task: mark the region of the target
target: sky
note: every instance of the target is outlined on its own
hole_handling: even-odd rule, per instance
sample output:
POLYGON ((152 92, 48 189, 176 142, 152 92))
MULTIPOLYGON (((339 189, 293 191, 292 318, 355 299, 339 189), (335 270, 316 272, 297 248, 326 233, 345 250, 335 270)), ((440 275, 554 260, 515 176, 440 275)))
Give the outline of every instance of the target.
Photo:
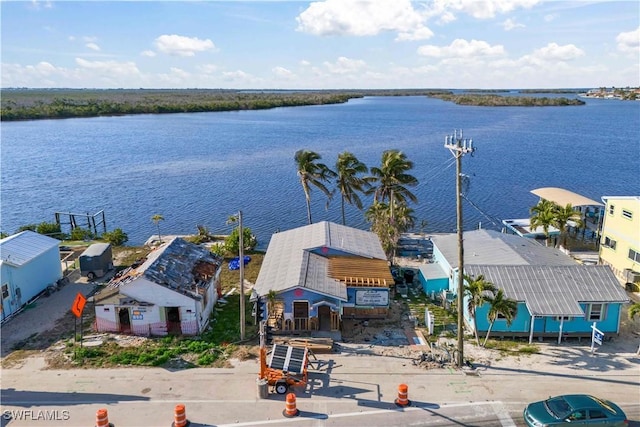
POLYGON ((1 88, 212 88, 235 89, 398 89, 403 88, 502 89, 640 87, 640 1, 455 0, 410 1, 406 0, 232 1, 0 1, 1 29, 1 88))

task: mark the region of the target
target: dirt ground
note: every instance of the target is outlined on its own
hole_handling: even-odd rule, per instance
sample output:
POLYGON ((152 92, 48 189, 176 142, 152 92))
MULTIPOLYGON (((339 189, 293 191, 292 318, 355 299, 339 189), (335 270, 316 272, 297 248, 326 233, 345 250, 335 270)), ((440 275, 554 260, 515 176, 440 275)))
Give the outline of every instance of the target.
MULTIPOLYGON (((49 296, 36 300, 34 308, 26 310, 17 317, 4 324, 0 330, 2 345, 2 355, 1 364, 3 368, 20 367, 29 356, 44 356, 49 368, 59 368, 72 366, 65 353, 68 342, 73 339, 79 321, 68 311, 78 291, 88 296, 94 291, 94 285, 79 277, 72 277, 71 283, 49 296), (51 328, 52 319, 57 319, 51 328)), ((514 351, 502 351, 489 349, 476 345, 474 338, 465 340, 464 355, 477 369, 497 364, 501 367, 538 370, 548 370, 554 367, 586 367, 591 370, 618 369, 639 369, 640 357, 637 353, 640 342, 640 319, 630 321, 624 312, 621 321, 621 333, 591 352, 589 340, 573 340, 557 344, 554 340, 534 341, 538 352, 533 354, 514 351)), ((398 357, 429 369, 445 366, 440 360, 420 361, 422 355, 429 351, 429 346, 413 345, 407 333, 415 328, 405 300, 393 298, 390 305, 389 315, 386 319, 356 320, 344 320, 343 341, 336 344, 336 351, 343 349, 369 354, 398 357)), ((137 346, 147 338, 110 334, 121 346, 137 346)), ((444 354, 442 348, 456 349, 456 338, 439 337, 436 341, 440 349, 431 354, 444 354)), ((85 339, 95 335, 92 330, 93 316, 90 310, 85 309, 86 316, 83 320, 85 339)), ((115 260, 116 265, 130 254, 124 252, 119 254, 115 260)), ((528 345, 523 339, 522 346, 528 345)))

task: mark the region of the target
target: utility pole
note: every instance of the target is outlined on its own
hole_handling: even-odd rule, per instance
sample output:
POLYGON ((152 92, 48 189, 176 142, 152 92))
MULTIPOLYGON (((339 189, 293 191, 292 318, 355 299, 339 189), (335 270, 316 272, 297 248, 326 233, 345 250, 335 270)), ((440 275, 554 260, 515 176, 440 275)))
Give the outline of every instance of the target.
POLYGON ((457 366, 462 367, 464 359, 464 344, 463 340, 464 330, 463 305, 464 287, 464 261, 463 238, 463 220, 462 197, 462 181, 461 162, 462 158, 465 154, 474 152, 473 144, 471 139, 463 139, 463 133, 461 129, 458 135, 458 131, 454 131, 454 134, 445 136, 445 147, 448 148, 456 160, 456 190, 457 224, 458 250, 458 272, 457 309, 458 313, 457 326, 458 355, 457 366))
POLYGON ((240 283, 240 330, 241 340, 245 340, 245 303, 244 280, 244 251, 243 234, 243 230, 242 211, 238 211, 239 233, 239 261, 240 283))

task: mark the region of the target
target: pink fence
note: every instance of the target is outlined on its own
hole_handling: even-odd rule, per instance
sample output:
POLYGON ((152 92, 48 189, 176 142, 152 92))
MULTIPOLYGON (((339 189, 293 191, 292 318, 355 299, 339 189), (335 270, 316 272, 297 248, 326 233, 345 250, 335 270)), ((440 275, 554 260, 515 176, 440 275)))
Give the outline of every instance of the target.
POLYGON ((169 334, 182 335, 194 335, 198 334, 198 325, 197 321, 169 322, 158 322, 146 324, 135 324, 125 327, 120 326, 115 322, 105 319, 97 318, 94 324, 94 329, 98 332, 112 332, 124 334, 128 334, 142 336, 164 336, 169 334))

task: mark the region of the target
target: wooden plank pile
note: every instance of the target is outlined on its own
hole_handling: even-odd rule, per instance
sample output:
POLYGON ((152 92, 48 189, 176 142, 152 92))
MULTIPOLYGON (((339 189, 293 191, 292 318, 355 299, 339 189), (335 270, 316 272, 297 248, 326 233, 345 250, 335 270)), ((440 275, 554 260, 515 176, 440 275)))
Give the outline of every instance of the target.
POLYGON ((274 336, 273 341, 274 344, 279 344, 288 345, 294 347, 298 347, 307 348, 314 353, 331 353, 333 350, 333 340, 330 338, 313 338, 291 337, 279 336, 281 337, 274 336))

